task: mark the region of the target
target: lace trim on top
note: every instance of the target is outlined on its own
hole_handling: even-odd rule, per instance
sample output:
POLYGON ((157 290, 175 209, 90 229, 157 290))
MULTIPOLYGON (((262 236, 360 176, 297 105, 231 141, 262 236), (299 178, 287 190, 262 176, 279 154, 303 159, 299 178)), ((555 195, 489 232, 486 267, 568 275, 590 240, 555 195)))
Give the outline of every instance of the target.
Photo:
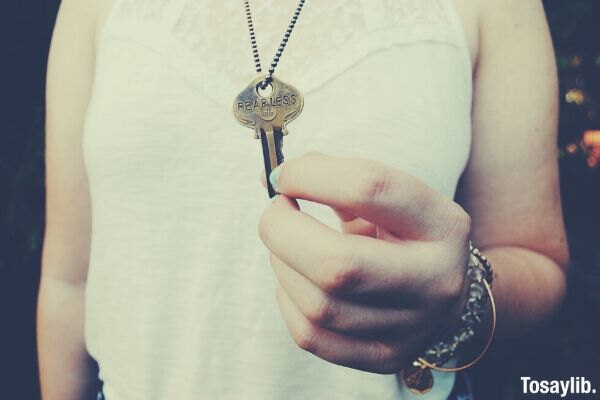
MULTIPOLYGON (((465 79, 470 80, 470 61, 466 42, 451 0, 314 0, 306 4, 275 74, 306 93, 316 90, 372 53, 397 45, 425 41, 444 43, 460 48, 465 64, 465 79)), ((241 1, 175 0, 114 0, 115 4, 103 29, 101 40, 110 37, 136 41, 166 56, 169 62, 201 90, 215 101, 226 104, 256 75, 252 58, 245 15, 241 1)), ((263 71, 267 70, 298 0, 251 0, 263 71)))

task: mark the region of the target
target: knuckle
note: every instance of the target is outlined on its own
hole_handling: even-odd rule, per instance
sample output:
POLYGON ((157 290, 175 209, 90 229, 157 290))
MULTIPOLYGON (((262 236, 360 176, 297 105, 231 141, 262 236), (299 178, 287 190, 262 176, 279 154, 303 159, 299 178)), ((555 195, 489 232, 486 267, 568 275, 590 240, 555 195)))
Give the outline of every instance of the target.
POLYGON ((458 256, 454 247, 444 243, 438 243, 436 247, 431 247, 432 259, 434 265, 436 265, 434 279, 430 287, 429 292, 432 298, 436 300, 439 304, 448 304, 459 300, 463 293, 465 281, 466 261, 460 256, 458 256))
POLYGON ((447 208, 447 214, 448 228, 443 238, 444 239, 450 237, 459 241, 463 241, 470 235, 471 229, 471 217, 460 205, 452 201, 450 201, 447 208))
POLYGON ((330 271, 324 279, 324 281, 321 286, 324 291, 330 293, 349 292, 355 289, 364 281, 364 272, 354 256, 349 254, 333 257, 326 261, 326 268, 323 270, 330 271))
POLYGON ((373 345, 377 372, 385 374, 398 372, 402 366, 400 349, 396 346, 384 342, 376 341, 373 345))
POLYGON ((313 325, 309 323, 305 323, 300 326, 293 334, 293 338, 297 345, 302 349, 311 353, 315 353, 317 350, 317 337, 318 339, 317 329, 313 325))
POLYGON ((376 203, 381 196, 387 191, 390 184, 390 174, 385 168, 378 166, 371 166, 363 172, 362 176, 358 178, 357 187, 355 193, 355 202, 358 205, 376 203))
POLYGON ((437 298, 444 304, 452 304, 460 300, 462 296, 464 288, 465 282, 465 278, 463 274, 452 272, 447 274, 444 278, 439 280, 438 283, 436 293, 437 298))
POLYGON ((328 326, 332 324, 336 319, 339 313, 339 304, 334 300, 327 296, 323 296, 323 297, 313 309, 314 310, 310 310, 307 316, 310 322, 320 326, 328 326))

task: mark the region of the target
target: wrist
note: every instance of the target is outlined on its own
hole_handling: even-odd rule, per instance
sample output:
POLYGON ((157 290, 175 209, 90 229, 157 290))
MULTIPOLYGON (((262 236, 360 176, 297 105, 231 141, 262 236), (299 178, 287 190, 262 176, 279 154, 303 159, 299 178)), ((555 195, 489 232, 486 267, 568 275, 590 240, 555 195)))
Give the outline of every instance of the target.
POLYGON ((411 366, 403 371, 403 377, 406 384, 412 391, 422 394, 430 390, 433 385, 432 369, 443 372, 457 372, 470 367, 477 363, 487 351, 493 339, 496 323, 496 310, 491 287, 493 274, 489 262, 478 250, 470 244, 470 252, 466 275, 465 284, 467 294, 462 313, 459 320, 458 327, 454 334, 450 334, 443 340, 435 343, 413 362, 411 366), (474 340, 475 332, 487 328, 485 323, 488 306, 491 313, 491 321, 487 338, 481 350, 472 357, 465 358, 469 361, 458 367, 444 365, 455 357, 464 358, 467 343, 478 342, 474 340))

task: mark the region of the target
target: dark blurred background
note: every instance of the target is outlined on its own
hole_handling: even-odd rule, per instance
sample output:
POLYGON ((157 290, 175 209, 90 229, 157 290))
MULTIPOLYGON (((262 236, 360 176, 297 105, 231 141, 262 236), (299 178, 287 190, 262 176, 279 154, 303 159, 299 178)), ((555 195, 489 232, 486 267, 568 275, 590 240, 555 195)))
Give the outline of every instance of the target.
MULTIPOLYGON (((518 357, 500 360, 498 392, 506 399, 521 399, 519 376, 536 376, 543 380, 554 377, 584 376, 592 379, 600 389, 600 101, 600 0, 545 0, 545 4, 556 50, 561 84, 561 118, 558 144, 560 155, 561 181, 564 211, 572 255, 569 294, 563 311, 545 334, 524 345, 518 357)), ((39 400, 35 344, 35 310, 44 219, 43 123, 45 70, 50 36, 59 0, 3 0, 1 8, 3 20, 0 24, 0 207, 0 400, 39 400)))
POLYGON ((45 66, 51 32, 59 0, 3 0, 0 4, 0 400, 37 400, 39 396, 35 348, 35 306, 40 268, 40 256, 44 218, 44 187, 43 142, 45 66))

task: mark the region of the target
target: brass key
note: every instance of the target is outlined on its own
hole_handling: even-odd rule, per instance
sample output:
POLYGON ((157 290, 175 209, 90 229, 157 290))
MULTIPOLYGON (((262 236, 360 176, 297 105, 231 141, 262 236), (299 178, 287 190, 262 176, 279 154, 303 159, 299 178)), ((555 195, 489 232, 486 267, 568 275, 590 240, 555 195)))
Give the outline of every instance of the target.
POLYGON ((274 197, 276 193, 268 179, 272 170, 283 162, 282 144, 284 136, 288 134, 287 124, 295 119, 302 111, 304 102, 301 93, 293 87, 274 77, 271 83, 264 89, 260 89, 266 76, 258 76, 236 98, 233 105, 233 111, 236 118, 241 124, 255 130, 254 138, 261 140, 266 177, 269 197, 274 197))

